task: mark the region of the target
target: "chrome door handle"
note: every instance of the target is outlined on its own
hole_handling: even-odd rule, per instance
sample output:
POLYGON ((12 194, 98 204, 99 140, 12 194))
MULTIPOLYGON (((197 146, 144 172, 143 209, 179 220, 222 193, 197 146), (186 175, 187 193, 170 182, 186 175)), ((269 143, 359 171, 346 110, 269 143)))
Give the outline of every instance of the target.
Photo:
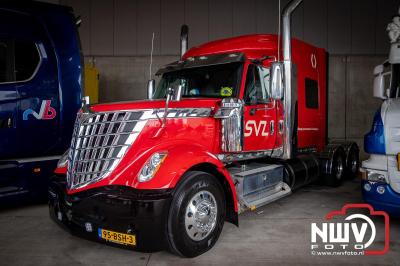
POLYGON ((0 120, 0 128, 11 128, 12 126, 12 119, 10 116, 9 118, 1 119, 0 120))
POLYGON ((274 120, 270 121, 270 134, 271 136, 274 135, 274 130, 275 132, 274 125, 274 121, 272 121, 274 120))
POLYGON ((284 121, 282 120, 280 120, 278 125, 279 129, 279 134, 283 134, 284 126, 284 121))

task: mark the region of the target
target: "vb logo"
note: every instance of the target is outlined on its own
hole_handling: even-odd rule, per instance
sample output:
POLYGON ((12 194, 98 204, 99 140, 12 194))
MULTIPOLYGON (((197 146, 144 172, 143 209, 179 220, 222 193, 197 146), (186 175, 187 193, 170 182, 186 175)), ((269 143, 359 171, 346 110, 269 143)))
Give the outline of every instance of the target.
POLYGON ((41 120, 48 120, 53 119, 56 115, 56 110, 52 107, 51 106, 51 100, 43 100, 41 106, 39 113, 31 109, 28 109, 24 111, 23 116, 23 120, 28 120, 28 116, 31 115, 35 117, 36 119, 41 120))

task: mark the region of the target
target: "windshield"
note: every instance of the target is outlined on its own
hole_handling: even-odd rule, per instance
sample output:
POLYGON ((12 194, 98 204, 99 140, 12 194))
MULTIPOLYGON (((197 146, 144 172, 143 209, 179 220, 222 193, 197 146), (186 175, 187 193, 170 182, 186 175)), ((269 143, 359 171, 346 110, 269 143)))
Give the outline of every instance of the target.
POLYGON ((154 97, 156 99, 166 98, 166 93, 169 87, 174 89, 181 85, 182 87, 182 97, 201 97, 214 98, 237 97, 239 90, 243 63, 229 63, 227 64, 223 64, 185 69, 173 72, 164 73, 155 92, 154 97))
POLYGON ((393 64, 391 65, 392 69, 392 72, 390 86, 390 90, 389 97, 391 98, 395 98, 400 97, 400 64, 393 64))

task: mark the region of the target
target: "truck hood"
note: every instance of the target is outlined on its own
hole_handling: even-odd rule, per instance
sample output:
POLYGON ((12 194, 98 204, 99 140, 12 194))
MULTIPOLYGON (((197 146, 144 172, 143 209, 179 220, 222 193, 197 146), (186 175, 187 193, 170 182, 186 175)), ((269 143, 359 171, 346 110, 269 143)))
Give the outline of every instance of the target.
POLYGON ((153 153, 159 151, 167 151, 172 153, 176 149, 186 149, 191 144, 197 149, 214 153, 219 146, 219 120, 213 118, 213 111, 220 105, 221 99, 190 98, 175 102, 170 101, 168 118, 164 127, 161 126, 164 121, 160 121, 158 114, 164 112, 165 100, 149 100, 100 104, 89 107, 95 113, 85 112, 80 114, 75 130, 73 142, 71 145, 73 154, 69 170, 71 183, 74 193, 94 187, 110 185, 125 185, 137 182, 136 178, 143 166, 153 153), (80 169, 84 163, 89 168, 85 168, 84 174, 80 169), (102 164, 105 159, 113 163, 102 164), (86 139, 85 143, 77 139, 86 139), (89 158, 82 158, 83 153, 89 158), (92 169, 101 169, 96 172, 92 169), (157 116, 152 116, 155 111, 157 116), (96 151, 95 157, 92 152, 96 151), (101 175, 96 173, 107 173, 101 175), (85 175, 85 179, 80 178, 85 175))
MULTIPOLYGON (((166 103, 166 99, 158 99, 156 100, 145 100, 133 101, 119 102, 100 104, 95 105, 91 106, 91 109, 96 112, 118 111, 121 110, 137 110, 156 109, 160 109, 165 108, 166 103)), ((189 99, 183 99, 180 101, 170 101, 168 107, 171 108, 210 108, 214 110, 220 105, 222 99, 214 98, 191 98, 189 99)))

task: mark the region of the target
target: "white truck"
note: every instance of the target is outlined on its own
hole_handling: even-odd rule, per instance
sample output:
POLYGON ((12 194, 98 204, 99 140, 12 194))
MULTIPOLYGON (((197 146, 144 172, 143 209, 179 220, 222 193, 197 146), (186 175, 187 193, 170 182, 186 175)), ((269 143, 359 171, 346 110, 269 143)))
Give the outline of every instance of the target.
POLYGON ((375 77, 373 91, 374 96, 383 100, 382 105, 375 114, 371 131, 365 135, 364 142, 364 149, 370 155, 369 159, 362 162, 362 189, 364 201, 372 205, 375 209, 385 211, 394 216, 400 216, 400 15, 396 15, 387 28, 391 42, 389 57, 384 63, 375 67, 374 72, 375 77))

